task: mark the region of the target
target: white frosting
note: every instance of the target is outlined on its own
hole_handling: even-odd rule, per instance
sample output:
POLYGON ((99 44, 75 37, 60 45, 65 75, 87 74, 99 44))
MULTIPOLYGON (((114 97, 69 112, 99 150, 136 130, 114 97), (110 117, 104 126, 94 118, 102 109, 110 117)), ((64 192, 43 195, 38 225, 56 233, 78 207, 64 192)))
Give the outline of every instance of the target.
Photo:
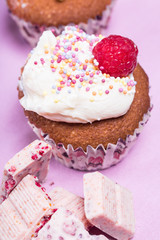
POLYGON ((26 64, 19 84, 20 89, 24 92, 24 96, 20 101, 21 104, 26 110, 33 111, 42 116, 51 120, 75 123, 85 123, 103 119, 119 117, 127 112, 133 100, 135 91, 135 82, 132 74, 128 77, 120 79, 120 78, 109 77, 101 72, 101 71, 95 68, 97 64, 96 61, 87 63, 85 63, 85 59, 89 60, 93 59, 92 50, 93 46, 103 37, 96 37, 93 35, 90 36, 81 31, 77 31, 76 27, 68 27, 60 36, 56 38, 51 31, 45 31, 41 37, 37 46, 33 51, 26 64), (62 59, 59 64, 54 53, 61 53, 62 59), (69 64, 65 62, 66 57, 70 62, 74 62, 75 66, 70 67, 69 64), (74 87, 69 86, 69 76, 72 78, 74 87), (84 40, 75 42, 76 37, 79 37, 84 40), (69 45, 72 49, 68 51, 66 50, 69 45), (74 41, 74 45, 71 45, 71 41, 74 41), (84 63, 88 68, 83 67, 84 63), (86 75, 86 70, 90 75, 86 75), (65 82, 60 85, 60 81, 65 82), (50 61, 54 59, 54 63, 50 61), (83 77, 83 82, 80 81, 83 77))

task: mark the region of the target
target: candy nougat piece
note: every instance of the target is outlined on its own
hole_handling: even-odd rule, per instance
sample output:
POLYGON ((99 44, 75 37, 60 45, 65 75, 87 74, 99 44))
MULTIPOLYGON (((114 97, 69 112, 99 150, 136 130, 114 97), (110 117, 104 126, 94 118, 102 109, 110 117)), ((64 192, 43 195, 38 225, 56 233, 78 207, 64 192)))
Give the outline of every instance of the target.
POLYGON ((49 192, 49 196, 51 197, 54 208, 57 209, 60 207, 63 207, 71 211, 84 225, 87 230, 91 227, 92 227, 92 225, 87 219, 85 215, 84 208, 84 199, 64 189, 60 187, 57 187, 55 188, 49 192))
POLYGON ((36 176, 39 180, 41 182, 44 180, 48 172, 49 162, 51 157, 52 151, 51 146, 44 142, 45 141, 36 140, 30 144, 24 148, 24 149, 19 152, 11 159, 5 165, 3 174, 2 183, 0 190, 0 203, 7 198, 9 194, 18 183, 28 174, 30 174, 36 176))
POLYGON ((94 225, 103 231, 115 238, 119 240, 127 240, 133 237, 135 229, 133 206, 132 194, 128 190, 121 186, 115 183, 100 173, 95 171, 94 173, 90 173, 84 174, 84 197, 85 213, 88 220, 94 225))
POLYGON ((70 211, 65 209, 66 208, 59 208, 52 216, 51 218, 43 228, 39 231, 38 236, 35 240, 44 240, 48 239, 59 240, 76 240, 80 239, 91 240, 107 240, 107 238, 101 235, 97 236, 91 235, 85 230, 84 226, 80 220, 70 211))
POLYGON ((10 194, 6 200, 0 205, 0 240, 29 240, 33 236, 35 231, 39 226, 42 218, 47 217, 52 215, 52 204, 49 196, 45 193, 43 189, 33 176, 27 175, 15 188, 10 194))

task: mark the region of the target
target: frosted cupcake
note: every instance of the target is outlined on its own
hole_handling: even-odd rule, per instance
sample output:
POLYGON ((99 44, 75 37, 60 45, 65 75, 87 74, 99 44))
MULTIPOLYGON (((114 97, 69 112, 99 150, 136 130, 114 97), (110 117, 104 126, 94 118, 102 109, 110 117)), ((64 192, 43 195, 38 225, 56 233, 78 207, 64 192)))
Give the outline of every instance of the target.
POLYGON ((30 124, 37 135, 42 139, 52 144, 55 158, 67 166, 82 170, 92 170, 103 169, 119 162, 125 155, 139 135, 143 127, 149 118, 150 104, 148 78, 141 66, 137 62, 138 49, 132 41, 123 37, 114 35, 104 38, 102 36, 88 35, 77 27, 67 27, 60 36, 56 37, 49 31, 44 32, 37 46, 32 52, 28 58, 27 62, 22 71, 19 83, 19 99, 30 124))
POLYGON ((106 28, 111 11, 113 4, 116 0, 100 0, 102 1, 94 0, 60 0, 27 0, 23 1, 15 0, 6 0, 12 17, 15 21, 19 27, 21 33, 24 38, 33 46, 35 46, 39 38, 44 30, 50 29, 54 30, 54 34, 57 36, 64 30, 65 25, 71 25, 75 24, 85 31, 90 34, 96 34, 100 33, 102 29, 106 28))

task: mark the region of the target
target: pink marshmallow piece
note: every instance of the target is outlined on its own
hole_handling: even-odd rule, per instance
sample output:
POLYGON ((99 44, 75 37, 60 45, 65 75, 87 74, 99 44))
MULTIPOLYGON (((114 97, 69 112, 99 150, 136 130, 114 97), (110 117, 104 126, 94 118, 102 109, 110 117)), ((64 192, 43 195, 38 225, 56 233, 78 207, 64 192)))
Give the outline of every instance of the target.
POLYGON ((6 200, 0 205, 0 240, 29 240, 34 234, 35 230, 39 227, 41 220, 44 216, 48 217, 48 216, 52 215, 52 204, 50 199, 48 195, 44 191, 44 190, 34 177, 28 174, 15 188, 10 194, 6 200))
POLYGON ((46 224, 39 232, 37 237, 36 240, 62 240, 78 240, 82 239, 89 240, 107 240, 107 238, 101 235, 97 236, 91 235, 85 230, 84 226, 80 220, 70 211, 65 209, 66 208, 59 208, 52 216, 50 220, 46 224))
POLYGON ((19 152, 11 159, 7 162, 4 168, 3 176, 0 191, 0 203, 4 201, 8 196, 9 194, 20 181, 28 174, 34 175, 38 178, 40 182, 44 181, 47 175, 49 166, 49 162, 51 158, 52 153, 52 149, 50 145, 49 145, 43 141, 37 140, 36 140, 30 144, 24 148, 24 149, 19 152))
POLYGON ((98 172, 93 172, 95 173, 90 173, 84 174, 84 197, 85 213, 88 220, 94 225, 109 235, 119 240, 127 240, 133 237, 135 230, 135 224, 133 208, 133 201, 131 192, 119 185, 115 183, 105 176, 98 172))
POLYGON ((73 213, 74 213, 77 218, 82 222, 87 230, 91 227, 92 227, 92 225, 86 218, 84 210, 84 199, 64 189, 60 187, 57 187, 55 188, 49 192, 49 196, 51 197, 53 206, 56 209, 60 208, 58 207, 63 207, 69 210, 73 213))

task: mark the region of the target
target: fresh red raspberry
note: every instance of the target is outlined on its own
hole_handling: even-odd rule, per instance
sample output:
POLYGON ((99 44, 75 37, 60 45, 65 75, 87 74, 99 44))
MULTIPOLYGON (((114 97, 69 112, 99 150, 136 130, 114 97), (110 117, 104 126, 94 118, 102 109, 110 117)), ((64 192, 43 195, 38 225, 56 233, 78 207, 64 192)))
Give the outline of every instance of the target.
POLYGON ((137 46, 135 45, 133 41, 127 38, 123 37, 119 35, 110 35, 110 36, 103 39, 95 45, 92 52, 94 56, 94 58, 98 61, 100 70, 104 73, 106 73, 114 77, 125 77, 133 71, 136 66, 137 62, 137 58, 138 50, 137 46))

